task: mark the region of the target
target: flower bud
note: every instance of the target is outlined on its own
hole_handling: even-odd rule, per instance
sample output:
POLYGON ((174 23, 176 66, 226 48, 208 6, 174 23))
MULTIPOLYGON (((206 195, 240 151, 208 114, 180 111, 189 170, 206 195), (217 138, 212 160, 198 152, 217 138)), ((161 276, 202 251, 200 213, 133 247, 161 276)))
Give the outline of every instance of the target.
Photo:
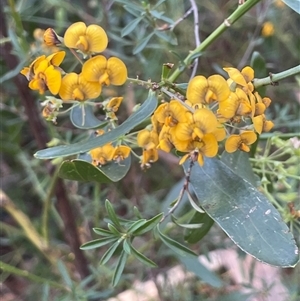
POLYGON ((44 35, 44 41, 47 46, 55 46, 63 43, 63 38, 58 35, 57 34, 52 28, 49 28, 45 30, 44 35))

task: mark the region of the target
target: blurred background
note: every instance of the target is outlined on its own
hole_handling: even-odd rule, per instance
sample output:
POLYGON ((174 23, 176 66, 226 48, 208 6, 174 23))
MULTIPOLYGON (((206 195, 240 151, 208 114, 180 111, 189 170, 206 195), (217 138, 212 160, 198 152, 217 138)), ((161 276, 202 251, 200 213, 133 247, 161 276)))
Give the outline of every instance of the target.
MULTIPOLYGON (((203 271, 195 271, 158 242, 148 246, 145 254, 158 264, 158 269, 148 269, 135 260, 126 266, 124 275, 116 289, 111 286, 112 271, 109 265, 100 267, 99 259, 107 249, 103 248, 83 252, 78 249, 81 244, 93 238, 92 227, 106 227, 104 203, 106 198, 112 202, 119 216, 130 219, 133 215, 132 207, 136 205, 146 218, 152 217, 168 206, 168 194, 183 177, 182 169, 173 155, 162 155, 159 162, 145 172, 141 171, 139 162, 135 159, 127 176, 118 183, 109 184, 83 183, 58 179, 56 173, 58 161, 54 162, 39 160, 33 156, 37 150, 45 148, 56 140, 66 143, 73 143, 87 138, 87 132, 74 128, 67 115, 58 117, 57 124, 45 121, 41 115, 43 96, 28 89, 28 81, 18 72, 37 56, 55 51, 43 44, 43 30, 52 27, 61 37, 70 24, 78 21, 103 26, 109 38, 108 48, 103 54, 107 56, 119 56, 127 65, 129 77, 159 82, 163 63, 173 63, 177 67, 195 45, 193 12, 183 18, 194 2, 198 8, 200 40, 204 41, 238 6, 238 0, 195 1, 166 0, 162 1, 95 1, 71 1, 1 0, 1 79, 1 105, 0 109, 1 135, 1 156, 0 160, 1 180, 1 258, 4 267, 1 274, 2 287, 1 300, 106 300, 144 283, 151 282, 152 286, 142 288, 143 292, 136 298, 128 295, 124 300, 231 300, 296 300, 300 300, 299 275, 299 265, 294 269, 277 269, 260 264, 236 249, 232 242, 216 224, 200 243, 190 246, 198 254, 204 255, 201 259, 202 264, 214 272, 210 278, 203 276, 203 271), (142 14, 146 15, 127 35, 123 28, 142 14), (223 283, 213 282, 216 274, 223 283), (172 271, 173 267, 183 267, 177 272, 172 271)), ((207 76, 217 73, 227 76, 221 68, 231 66, 240 69, 256 61, 255 76, 259 78, 268 76, 269 72, 278 73, 299 64, 300 42, 300 20, 298 15, 281 1, 262 1, 223 34, 200 57, 196 74, 207 76)), ((269 86, 262 92, 273 100, 267 117, 276 124, 272 131, 280 131, 290 138, 299 134, 300 75, 280 81, 279 86, 269 86)), ((131 83, 118 88, 108 88, 103 91, 103 96, 124 95, 124 100, 117 116, 121 122, 127 118, 135 105, 146 100, 148 89, 131 83)), ((291 191, 283 187, 276 187, 271 193, 281 193, 281 202, 295 202, 296 210, 299 202, 299 181, 291 191)), ((65 60, 62 66, 64 70, 77 70, 80 66, 72 60, 65 60)), ((178 78, 178 83, 188 83, 193 69, 188 69, 178 78)), ((172 237, 182 240, 182 229, 175 228, 172 232, 172 237)), ((299 232, 295 232, 296 239, 299 246, 299 232)), ((140 245, 147 244, 146 236, 140 245)))

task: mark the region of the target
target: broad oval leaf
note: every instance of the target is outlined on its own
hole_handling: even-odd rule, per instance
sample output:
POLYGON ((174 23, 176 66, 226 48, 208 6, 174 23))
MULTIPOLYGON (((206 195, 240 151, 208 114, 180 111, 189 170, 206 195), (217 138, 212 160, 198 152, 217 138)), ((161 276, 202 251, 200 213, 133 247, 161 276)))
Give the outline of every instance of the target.
MULTIPOLYGON (((210 217, 215 220, 233 241, 238 246, 245 252, 266 263, 276 266, 287 267, 291 267, 295 266, 299 259, 298 249, 294 239, 287 226, 282 220, 280 215, 276 209, 271 205, 267 198, 248 182, 236 174, 222 162, 217 159, 210 159, 206 158, 203 168, 196 164, 193 165, 190 176, 190 182, 198 198, 200 204, 210 217)), ((187 162, 183 165, 186 172, 190 163, 187 162)))
POLYGON ((224 163, 238 175, 244 179, 250 182, 253 186, 258 187, 257 183, 259 183, 259 178, 254 173, 251 167, 251 166, 248 153, 242 151, 238 151, 231 153, 224 151, 221 156, 221 161, 224 163))
POLYGON ((80 104, 73 107, 70 114, 70 119, 73 125, 78 128, 84 129, 88 129, 97 128, 106 124, 107 124, 107 121, 101 121, 95 117, 93 110, 93 106, 92 106, 87 103, 80 103, 80 104))
POLYGON ((131 157, 129 157, 120 162, 119 164, 115 162, 111 162, 99 168, 86 161, 77 159, 73 160, 67 160, 62 163, 59 170, 59 177, 71 180, 89 182, 93 181, 102 183, 117 182, 121 180, 127 173, 131 165, 131 157))
POLYGON ((300 0, 281 0, 292 9, 299 14, 300 14, 300 0))
POLYGON ((79 142, 71 145, 63 145, 50 148, 38 151, 35 155, 36 158, 43 159, 49 159, 66 156, 83 153, 87 152, 92 149, 103 145, 110 142, 117 140, 120 136, 125 135, 151 115, 157 106, 157 99, 154 91, 150 91, 147 100, 141 105, 139 109, 132 114, 129 118, 116 128, 100 136, 90 139, 86 141, 79 142))

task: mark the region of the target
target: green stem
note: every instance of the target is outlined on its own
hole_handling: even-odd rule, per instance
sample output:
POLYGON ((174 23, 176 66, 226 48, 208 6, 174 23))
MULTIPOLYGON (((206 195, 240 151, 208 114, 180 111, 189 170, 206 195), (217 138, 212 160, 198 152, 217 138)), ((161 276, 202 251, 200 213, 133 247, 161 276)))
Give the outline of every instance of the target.
MULTIPOLYGON (((197 48, 190 52, 190 54, 184 59, 183 63, 184 67, 189 66, 195 58, 196 58, 209 46, 225 31, 239 19, 255 5, 261 0, 248 0, 243 4, 238 7, 217 29, 200 44, 197 48)), ((168 79, 169 82, 174 82, 181 74, 185 68, 183 68, 180 65, 168 79)))
POLYGON ((260 79, 254 79, 253 82, 254 86, 257 90, 258 87, 269 85, 274 85, 279 81, 288 77, 293 76, 300 73, 300 65, 297 66, 276 74, 271 74, 267 77, 260 79))
POLYGON ((28 272, 29 271, 19 269, 15 267, 0 261, 0 269, 4 272, 17 275, 28 279, 34 282, 39 283, 47 284, 54 288, 61 289, 65 291, 69 291, 69 289, 63 285, 59 283, 40 277, 28 272))

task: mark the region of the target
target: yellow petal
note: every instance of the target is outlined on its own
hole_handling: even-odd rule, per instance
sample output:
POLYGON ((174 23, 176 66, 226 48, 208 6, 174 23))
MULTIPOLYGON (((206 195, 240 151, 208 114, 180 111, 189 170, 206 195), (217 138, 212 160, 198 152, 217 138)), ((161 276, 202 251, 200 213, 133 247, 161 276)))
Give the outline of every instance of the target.
POLYGON ((64 37, 64 43, 66 47, 71 48, 77 48, 76 45, 78 41, 80 36, 84 36, 86 31, 86 27, 85 23, 81 22, 75 22, 77 23, 73 23, 66 31, 64 37))
POLYGON ((107 61, 105 57, 101 55, 98 55, 88 60, 83 64, 82 69, 82 74, 85 79, 89 81, 95 82, 99 82, 100 77, 106 72, 107 61))
POLYGON ((239 135, 232 135, 226 140, 225 145, 225 150, 229 153, 235 152, 239 147, 242 141, 239 135))
POLYGON ((66 53, 64 52, 66 51, 60 51, 55 53, 51 55, 50 54, 47 58, 47 61, 51 64, 55 66, 59 66, 62 62, 64 58, 66 53))
POLYGON ((209 133, 215 131, 218 125, 218 122, 216 117, 213 112, 208 109, 204 108, 202 108, 197 110, 196 110, 193 116, 194 121, 197 125, 202 131, 204 133, 209 133))
POLYGON ((227 68, 223 68, 228 74, 231 79, 238 84, 244 87, 247 87, 247 83, 245 79, 239 70, 235 68, 229 67, 227 68))
POLYGON ((245 79, 245 80, 247 83, 252 81, 254 78, 254 70, 249 66, 244 67, 241 71, 241 73, 245 79))
POLYGON ((127 70, 126 66, 123 61, 116 57, 112 57, 108 59, 107 64, 107 73, 109 74, 109 78, 112 85, 118 85, 116 86, 123 85, 127 79, 127 70))
POLYGON ((59 92, 61 85, 61 75, 60 71, 56 69, 53 65, 50 65, 45 71, 46 80, 46 84, 50 92, 54 95, 55 95, 59 92))
POLYGON ((103 28, 97 25, 93 24, 87 27, 86 32, 87 40, 89 44, 88 52, 98 53, 103 51, 107 48, 108 42, 108 38, 106 33, 103 28))
POLYGON ((61 85, 59 92, 59 96, 60 96, 62 100, 73 100, 73 92, 78 86, 78 74, 72 72, 64 76, 62 80, 61 85))
POLYGON ((257 139, 257 135, 252 131, 245 131, 240 134, 240 137, 245 144, 250 145, 254 143, 257 139))
POLYGON ((255 131, 259 134, 261 134, 263 129, 264 119, 263 115, 260 115, 253 117, 252 120, 254 127, 255 131))
POLYGON ((100 84, 96 82, 91 82, 87 81, 80 73, 79 78, 79 82, 80 88, 83 92, 85 97, 85 101, 87 99, 93 99, 97 98, 100 94, 102 90, 102 88, 100 84))
POLYGON ((263 125, 263 132, 268 132, 274 127, 274 123, 272 121, 266 120, 263 125))
POLYGON ((202 141, 204 144, 204 145, 201 149, 201 153, 207 157, 214 157, 217 155, 218 151, 218 144, 216 138, 213 134, 207 134, 203 136, 202 141))

